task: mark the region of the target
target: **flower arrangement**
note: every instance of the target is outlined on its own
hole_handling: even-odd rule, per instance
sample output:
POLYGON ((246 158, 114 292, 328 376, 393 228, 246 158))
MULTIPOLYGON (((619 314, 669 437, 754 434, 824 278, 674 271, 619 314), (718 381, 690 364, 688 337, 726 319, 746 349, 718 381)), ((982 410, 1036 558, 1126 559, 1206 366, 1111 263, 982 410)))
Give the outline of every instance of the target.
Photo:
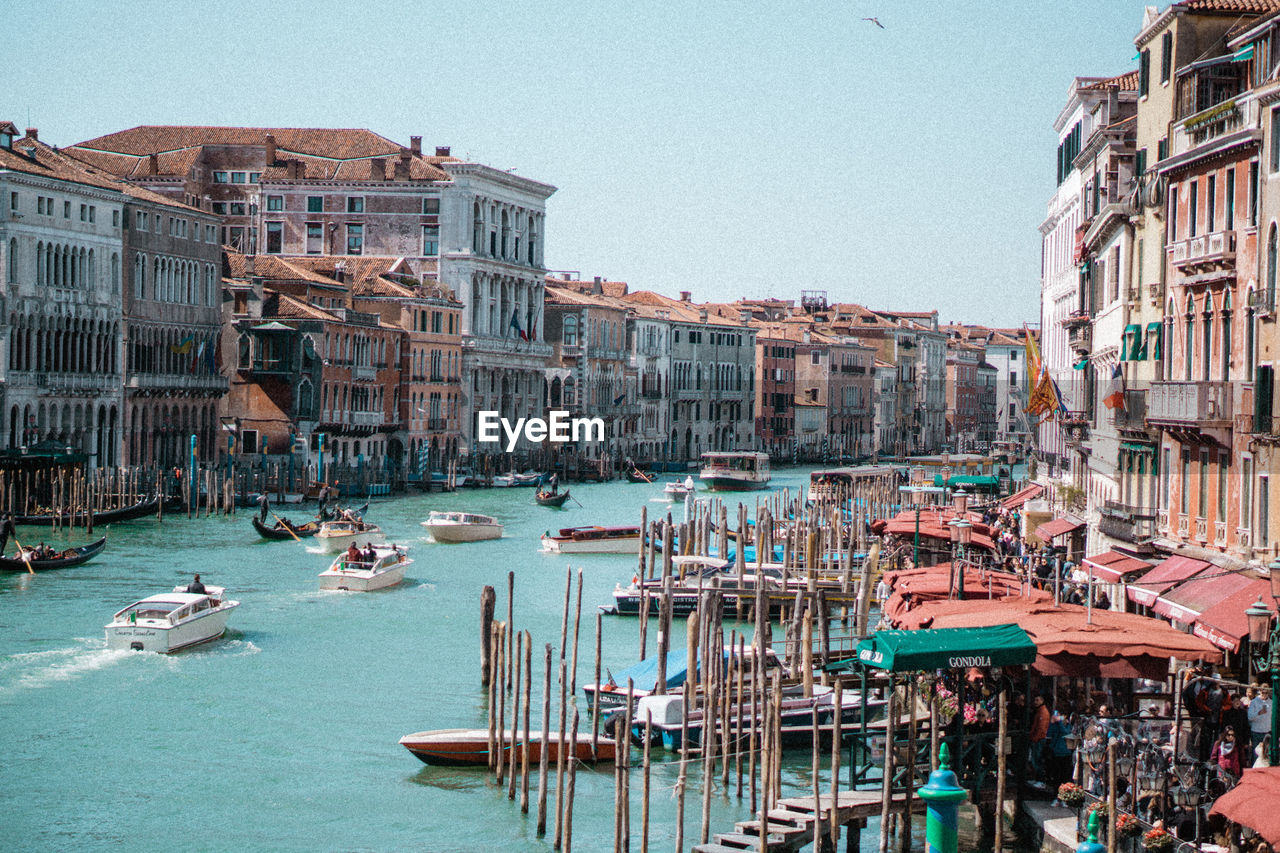
POLYGON ((972 725, 977 722, 978 718, 977 707, 971 703, 967 703, 964 707, 964 723, 967 725, 972 725))
POLYGON ((1154 828, 1142 836, 1142 845, 1145 850, 1152 851, 1165 851, 1169 850, 1174 846, 1175 840, 1173 836, 1162 828, 1154 828))
POLYGON ((1116 817, 1116 830, 1118 837, 1131 838, 1141 834, 1142 830, 1142 825, 1133 814, 1121 813, 1116 817))
POLYGON ((1058 790, 1058 799, 1064 804, 1072 808, 1076 808, 1082 805, 1085 799, 1085 792, 1083 788, 1073 783, 1068 782, 1061 785, 1058 790))
POLYGON ((949 724, 959 710, 959 705, 957 695, 946 688, 939 685, 935 694, 938 704, 938 714, 940 721, 943 725, 949 724))

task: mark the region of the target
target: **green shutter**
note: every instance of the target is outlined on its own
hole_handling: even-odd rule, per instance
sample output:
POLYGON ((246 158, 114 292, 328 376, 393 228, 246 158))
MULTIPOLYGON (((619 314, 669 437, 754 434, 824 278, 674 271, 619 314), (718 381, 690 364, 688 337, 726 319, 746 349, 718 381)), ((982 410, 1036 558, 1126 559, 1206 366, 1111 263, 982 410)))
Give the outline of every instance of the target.
POLYGON ((1138 360, 1142 358, 1140 354, 1142 341, 1141 329, 1138 324, 1130 324, 1125 327, 1121 351, 1121 360, 1138 360))
POLYGON ((1163 327, 1161 321, 1152 322, 1147 325, 1146 338, 1142 351, 1142 359, 1149 358, 1158 362, 1162 357, 1162 331, 1163 327))

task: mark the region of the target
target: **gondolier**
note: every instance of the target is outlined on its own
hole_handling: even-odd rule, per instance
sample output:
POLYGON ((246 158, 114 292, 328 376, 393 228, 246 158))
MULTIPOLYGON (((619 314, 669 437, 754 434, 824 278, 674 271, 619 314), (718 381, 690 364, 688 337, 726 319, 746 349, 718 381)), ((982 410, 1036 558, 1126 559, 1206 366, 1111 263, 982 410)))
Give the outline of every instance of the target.
POLYGON ((8 511, 0 521, 0 556, 6 552, 8 541, 16 532, 12 513, 8 511))
POLYGON ((259 518, 261 521, 265 523, 269 510, 269 499, 268 494, 264 493, 259 496, 258 501, 260 511, 259 518))

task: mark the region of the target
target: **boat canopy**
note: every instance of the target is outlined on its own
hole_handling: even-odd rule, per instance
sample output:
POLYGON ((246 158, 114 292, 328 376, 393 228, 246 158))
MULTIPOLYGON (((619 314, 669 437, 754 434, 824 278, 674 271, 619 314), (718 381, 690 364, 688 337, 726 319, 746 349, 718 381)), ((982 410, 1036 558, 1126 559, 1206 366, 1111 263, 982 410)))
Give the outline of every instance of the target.
POLYGON ((964 668, 976 666, 996 666, 1027 665, 1035 662, 1037 653, 1036 645, 1025 631, 1015 623, 982 627, 911 630, 881 630, 859 643, 856 658, 834 662, 823 669, 830 672, 850 670, 859 665, 895 672, 964 668))
MULTIPOLYGON (((654 655, 615 674, 610 672, 610 680, 618 687, 625 688, 629 679, 635 689, 656 690, 659 657, 654 655)), ((681 649, 669 651, 666 657, 666 688, 680 687, 685 681, 687 676, 687 650, 681 649)))

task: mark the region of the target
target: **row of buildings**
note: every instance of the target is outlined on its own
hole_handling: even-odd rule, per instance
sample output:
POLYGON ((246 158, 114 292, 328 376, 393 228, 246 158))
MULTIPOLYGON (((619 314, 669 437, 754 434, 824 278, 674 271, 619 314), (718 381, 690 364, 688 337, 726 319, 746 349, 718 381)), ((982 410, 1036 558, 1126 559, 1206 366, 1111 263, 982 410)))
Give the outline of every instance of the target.
POLYGON ((550 185, 455 157, 446 146, 424 151, 418 136, 405 147, 367 130, 174 126, 141 126, 58 149, 5 122, 0 125, 0 252, 5 273, 0 433, 11 450, 46 443, 87 453, 95 465, 170 466, 185 463, 193 447, 203 461, 231 454, 302 455, 420 472, 453 457, 499 450, 477 442, 478 413, 493 410, 514 422, 558 409, 606 421, 606 438, 578 450, 640 460, 689 460, 708 450, 765 448, 780 458, 871 458, 1029 439, 1019 331, 940 325, 936 313, 876 311, 807 291, 800 299, 703 303, 547 270, 543 256, 550 185))
POLYGON ((1046 474, 1060 483, 1087 530, 1090 552, 1113 548, 1131 554, 1182 553, 1228 565, 1268 562, 1279 553, 1280 515, 1271 513, 1271 481, 1279 472, 1280 425, 1274 416, 1274 361, 1280 339, 1276 321, 1277 233, 1280 213, 1280 2, 1273 0, 1183 0, 1165 8, 1147 7, 1134 40, 1139 68, 1115 77, 1076 77, 1054 126, 1058 134, 1057 187, 1041 225, 1043 360, 1063 402, 1056 415, 1039 424, 1039 453, 1046 474))

